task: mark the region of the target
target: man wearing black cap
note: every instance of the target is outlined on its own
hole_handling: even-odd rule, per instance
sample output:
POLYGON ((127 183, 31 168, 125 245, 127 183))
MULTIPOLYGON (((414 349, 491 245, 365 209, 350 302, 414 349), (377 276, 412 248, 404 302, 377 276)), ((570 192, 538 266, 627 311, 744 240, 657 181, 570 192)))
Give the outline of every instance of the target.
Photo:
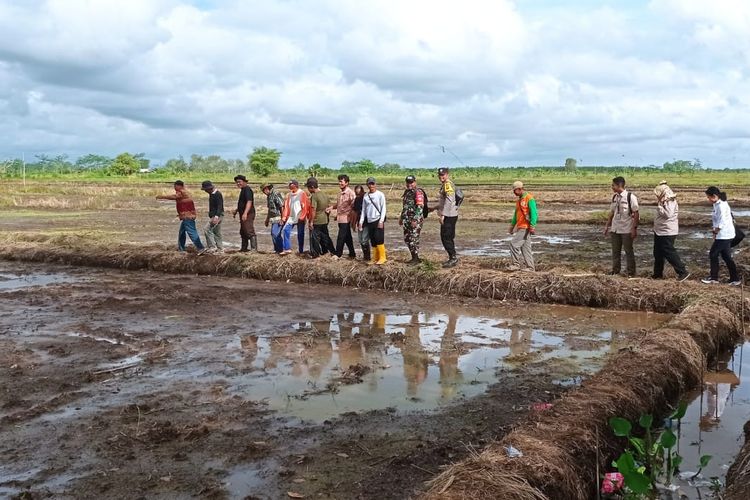
POLYGON ((440 193, 438 207, 438 212, 440 219, 441 229, 440 233, 442 243, 449 257, 448 261, 443 263, 443 267, 454 267, 458 262, 454 241, 455 237, 455 232, 458 215, 457 190, 450 177, 448 168, 443 167, 438 169, 438 176, 441 183, 440 193))
POLYGON ((382 265, 387 262, 385 245, 384 244, 384 225, 387 213, 386 199, 383 193, 377 189, 376 179, 369 177, 366 182, 368 190, 365 194, 363 200, 363 205, 358 227, 361 232, 365 227, 367 229, 373 251, 372 261, 369 264, 382 265))
POLYGON ((403 228, 404 236, 404 240, 411 254, 411 259, 407 264, 414 265, 421 263, 419 256, 420 235, 424 221, 425 211, 425 196, 424 192, 421 188, 417 188, 416 180, 414 176, 410 175, 405 178, 406 188, 403 194, 403 208, 399 219, 399 223, 403 228))
POLYGON ((283 250, 283 241, 281 219, 284 202, 283 196, 275 190, 273 184, 267 183, 261 186, 261 190, 267 196, 267 215, 264 223, 265 227, 271 226, 271 235, 275 254, 280 254, 283 250))
POLYGON ((214 186, 210 180, 203 181, 201 189, 209 195, 209 221, 204 229, 204 233, 207 245, 207 253, 223 253, 223 243, 221 231, 221 225, 224 215, 224 206, 222 193, 214 186))
POLYGON ((256 213, 254 203, 254 195, 252 190, 248 184, 247 178, 243 175, 238 175, 233 178, 240 191, 237 208, 233 211, 233 219, 239 212, 240 216, 240 225, 241 247, 240 252, 249 252, 248 243, 250 244, 250 248, 253 252, 257 251, 257 239, 254 227, 254 221, 256 213))

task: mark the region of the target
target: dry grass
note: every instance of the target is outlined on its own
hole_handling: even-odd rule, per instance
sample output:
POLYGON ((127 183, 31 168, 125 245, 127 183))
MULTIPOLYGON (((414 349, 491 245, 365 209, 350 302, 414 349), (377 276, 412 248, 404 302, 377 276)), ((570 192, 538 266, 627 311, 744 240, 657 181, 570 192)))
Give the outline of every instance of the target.
POLYGON ((744 425, 745 442, 738 455, 735 461, 729 469, 726 478, 726 489, 722 498, 726 500, 745 500, 750 498, 750 420, 744 425))
MULTIPOLYGON (((261 254, 229 254, 203 257, 166 250, 165 245, 112 244, 101 233, 43 235, 6 233, 7 244, 0 248, 0 258, 128 269, 148 269, 171 273, 233 276, 303 283, 325 283, 358 288, 448 294, 462 296, 664 312, 680 312, 667 325, 645 334, 610 358, 602 370, 556 402, 552 409, 532 416, 528 421, 496 443, 461 462, 448 467, 430 483, 426 498, 590 499, 597 484, 596 465, 604 469, 623 444, 608 429, 607 420, 614 415, 636 420, 641 413, 663 414, 684 392, 697 385, 706 359, 736 344, 741 339, 740 294, 734 289, 683 283, 679 287, 667 281, 631 280, 595 275, 566 275, 564 270, 539 273, 513 273, 483 268, 478 264, 462 264, 459 270, 434 270, 427 267, 412 268, 396 263, 370 267, 357 262, 320 259, 315 261, 261 254), (522 458, 508 459, 503 447, 511 444, 525 454, 522 458)), ((750 300, 746 299, 745 312, 750 318, 750 300)))
POLYGON ((662 414, 685 392, 699 383, 706 352, 702 348, 713 349, 714 344, 721 344, 722 349, 733 346, 741 337, 738 321, 734 311, 709 300, 693 304, 664 327, 646 334, 630 348, 622 350, 579 388, 563 396, 552 409, 532 418, 526 423, 480 453, 477 458, 471 458, 448 467, 430 483, 426 498, 466 498, 490 492, 487 498, 511 498, 518 477, 527 482, 528 489, 522 498, 537 498, 538 491, 546 498, 558 498, 567 500, 592 498, 597 485, 596 466, 604 470, 623 444, 607 427, 608 418, 619 415, 634 420, 644 413, 662 414), (509 458, 503 448, 510 444, 525 453, 523 458, 509 458), (507 482, 503 479, 505 475, 513 479, 507 482))

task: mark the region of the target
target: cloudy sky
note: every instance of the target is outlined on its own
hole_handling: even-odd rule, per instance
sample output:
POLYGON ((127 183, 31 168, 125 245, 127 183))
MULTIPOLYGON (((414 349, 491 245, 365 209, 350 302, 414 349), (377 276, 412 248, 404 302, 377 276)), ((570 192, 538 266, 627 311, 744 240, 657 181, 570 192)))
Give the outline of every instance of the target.
POLYGON ((319 162, 330 166, 362 158, 411 166, 459 163, 439 146, 443 145, 469 165, 560 165, 570 156, 588 165, 638 165, 698 157, 712 167, 750 166, 750 2, 743 0, 569 0, 262 0, 70 0, 26 1, 0 0, 0 158, 65 153, 74 158, 87 153, 143 152, 157 160, 193 153, 243 157, 255 146, 265 145, 282 150, 282 165, 319 162))

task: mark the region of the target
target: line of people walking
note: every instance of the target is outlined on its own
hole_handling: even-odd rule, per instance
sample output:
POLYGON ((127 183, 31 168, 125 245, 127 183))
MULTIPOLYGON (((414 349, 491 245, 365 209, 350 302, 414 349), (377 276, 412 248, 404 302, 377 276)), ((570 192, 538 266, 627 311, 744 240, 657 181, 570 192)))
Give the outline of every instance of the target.
MULTIPOLYGON (((376 179, 370 176, 364 185, 350 186, 349 175, 341 174, 338 178, 339 192, 334 201, 322 191, 316 178, 307 178, 304 193, 296 179, 289 180, 287 193, 283 196, 270 182, 260 187, 266 198, 267 213, 264 225, 270 229, 274 252, 282 256, 292 253, 292 235, 296 233, 298 254, 305 255, 305 231, 309 231, 310 243, 308 255, 313 259, 328 255, 335 259, 343 258, 356 259, 355 236, 365 262, 374 265, 386 264, 385 227, 388 217, 388 208, 385 194, 379 190, 376 179), (336 244, 328 231, 331 214, 337 222, 336 244)), ((455 245, 456 227, 464 194, 451 180, 448 167, 437 170, 440 186, 436 208, 431 209, 426 191, 418 186, 416 176, 406 176, 398 224, 402 227, 404 240, 411 256, 408 265, 421 264, 420 249, 422 227, 430 213, 437 212, 441 241, 449 259, 442 263, 443 268, 453 268, 459 263, 455 245)), ((625 276, 636 277, 636 264, 634 246, 640 222, 640 209, 638 197, 626 189, 625 178, 618 176, 612 180, 612 197, 604 234, 610 238, 612 251, 611 276, 622 272, 622 254, 625 253, 625 276)), ((175 195, 158 195, 158 199, 174 200, 181 223, 178 235, 178 250, 184 251, 187 236, 191 239, 199 253, 224 253, 221 226, 225 215, 223 195, 208 179, 200 188, 208 194, 209 220, 204 229, 206 247, 202 244, 195 225, 196 212, 194 203, 182 180, 174 183, 175 195)), ((653 230, 653 279, 663 279, 666 262, 673 267, 679 281, 687 280, 690 275, 674 245, 679 231, 679 208, 677 197, 665 180, 655 187, 656 207, 653 230)), ((719 258, 723 259, 729 272, 729 285, 740 285, 739 271, 732 257, 732 249, 745 236, 735 225, 725 193, 713 185, 704 192, 713 205, 712 220, 713 243, 709 253, 710 275, 701 281, 707 284, 719 283, 719 258)), ((538 222, 537 202, 521 180, 512 184, 515 209, 509 225, 511 264, 509 270, 535 271, 532 243, 538 222)), ((241 244, 240 252, 257 252, 258 244, 254 224, 256 214, 254 193, 245 176, 237 175, 234 180, 240 194, 232 217, 239 217, 241 244)))

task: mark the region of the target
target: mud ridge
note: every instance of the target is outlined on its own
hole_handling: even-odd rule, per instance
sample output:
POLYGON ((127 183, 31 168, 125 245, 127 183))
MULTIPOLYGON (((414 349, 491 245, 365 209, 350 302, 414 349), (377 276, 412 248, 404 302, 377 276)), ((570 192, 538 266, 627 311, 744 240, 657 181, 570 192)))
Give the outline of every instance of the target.
POLYGON ((435 264, 412 268, 393 261, 383 266, 367 266, 360 262, 344 260, 335 261, 325 257, 313 261, 292 256, 281 258, 273 254, 229 254, 198 257, 191 253, 177 253, 163 245, 107 244, 95 242, 85 243, 80 238, 32 236, 31 241, 13 239, 0 250, 0 259, 134 270, 150 270, 175 274, 215 275, 300 283, 322 283, 354 288, 470 297, 628 310, 677 313, 700 297, 713 296, 740 295, 724 287, 709 289, 698 284, 638 279, 629 280, 591 273, 569 273, 557 269, 536 273, 510 272, 485 268, 491 259, 463 258, 460 267, 449 270, 436 269, 435 264))
POLYGON ((618 415, 635 421, 643 413, 661 414, 683 394, 698 384, 707 359, 711 359, 717 352, 733 346, 742 339, 741 303, 726 306, 726 301, 704 298, 690 305, 663 327, 648 333, 633 348, 620 351, 595 375, 583 383, 581 387, 566 394, 554 405, 553 409, 527 422, 498 442, 487 447, 481 453, 448 467, 431 482, 430 489, 424 498, 453 498, 582 499, 593 498, 598 485, 597 466, 603 471, 624 444, 621 439, 614 436, 607 424, 609 418, 618 415), (523 458, 509 458, 504 447, 512 445, 523 452, 523 458))

